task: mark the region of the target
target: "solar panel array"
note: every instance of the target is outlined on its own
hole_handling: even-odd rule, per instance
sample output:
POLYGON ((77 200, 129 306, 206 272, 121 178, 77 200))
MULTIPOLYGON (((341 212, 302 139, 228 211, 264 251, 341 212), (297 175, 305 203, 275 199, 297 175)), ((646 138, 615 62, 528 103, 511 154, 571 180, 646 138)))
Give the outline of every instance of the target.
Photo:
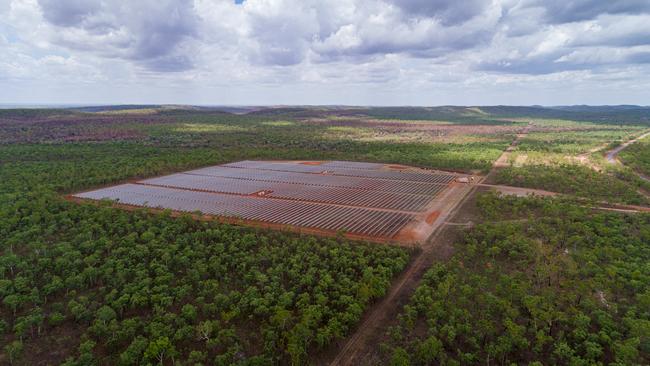
POLYGON ((324 169, 335 168, 360 169, 369 170, 378 170, 383 168, 387 165, 379 163, 356 162, 346 161, 326 161, 312 162, 314 161, 298 162, 270 161, 254 161, 246 160, 244 161, 236 162, 228 164, 224 164, 223 166, 241 167, 252 167, 277 166, 292 167, 297 170, 301 167, 307 167, 307 169, 305 170, 320 171, 324 169))
POLYGON ((422 211, 431 201, 434 194, 445 186, 438 185, 432 188, 433 194, 410 194, 362 189, 331 187, 327 189, 317 185, 310 185, 302 183, 274 182, 267 182, 259 180, 250 180, 189 174, 173 174, 168 176, 144 180, 138 183, 165 187, 180 188, 198 191, 249 195, 254 193, 263 191, 268 192, 266 196, 279 198, 347 205, 409 211, 422 211))
POLYGON ((78 194, 77 197, 98 200, 105 199, 116 200, 118 203, 145 207, 169 209, 184 212, 194 212, 199 211, 206 214, 296 226, 300 226, 335 231, 343 230, 360 235, 391 238, 404 226, 414 218, 413 214, 353 207, 336 206, 309 202, 267 199, 246 196, 226 195, 136 184, 124 184, 119 186, 78 194))
POLYGON ((186 174, 220 177, 235 178, 245 180, 256 180, 268 182, 272 182, 289 183, 298 182, 305 184, 327 187, 333 187, 363 189, 378 191, 433 195, 434 195, 442 189, 441 184, 435 184, 420 182, 374 179, 358 177, 351 177, 316 174, 309 174, 294 172, 250 169, 236 169, 217 166, 188 171, 186 174))
POLYGON ((269 185, 263 182, 229 178, 204 176, 179 173, 140 181, 138 183, 157 186, 183 188, 192 190, 222 193, 227 193, 248 195, 266 189, 269 185))
POLYGON ((108 199, 124 204, 189 212, 199 211, 205 214, 238 218, 269 223, 335 231, 344 230, 351 233, 373 237, 391 238, 416 217, 417 213, 423 211, 457 175, 419 170, 389 170, 382 164, 335 161, 310 163, 242 161, 225 165, 205 168, 139 181, 133 184, 125 184, 74 195, 80 198, 99 200, 108 199))
MULTIPOLYGON (((242 161, 236 163, 226 164, 222 166, 229 167, 280 171, 322 174, 338 176, 364 177, 368 178, 435 183, 445 184, 454 180, 456 176, 452 174, 432 174, 428 172, 419 172, 394 170, 364 169, 355 169, 346 167, 330 166, 326 164, 316 165, 309 165, 286 162, 248 161, 242 161)), ((344 162, 336 162, 340 164, 344 162)))
POLYGON ((380 169, 384 167, 384 164, 376 163, 357 162, 343 161, 329 161, 331 162, 326 162, 320 165, 329 168, 336 168, 336 167, 340 168, 361 169, 380 169))

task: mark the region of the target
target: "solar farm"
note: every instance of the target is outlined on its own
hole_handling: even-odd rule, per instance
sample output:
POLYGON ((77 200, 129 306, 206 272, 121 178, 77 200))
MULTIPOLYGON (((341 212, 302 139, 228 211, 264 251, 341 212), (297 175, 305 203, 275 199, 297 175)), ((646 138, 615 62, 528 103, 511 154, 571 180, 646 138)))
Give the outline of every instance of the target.
POLYGON ((421 169, 400 165, 339 161, 242 161, 194 170, 94 190, 73 195, 75 199, 110 200, 127 207, 144 207, 156 209, 169 209, 176 212, 199 213, 225 221, 257 226, 288 229, 301 232, 328 235, 342 234, 349 237, 374 241, 410 243, 424 241, 435 228, 445 208, 467 188, 468 177, 459 174, 421 169))

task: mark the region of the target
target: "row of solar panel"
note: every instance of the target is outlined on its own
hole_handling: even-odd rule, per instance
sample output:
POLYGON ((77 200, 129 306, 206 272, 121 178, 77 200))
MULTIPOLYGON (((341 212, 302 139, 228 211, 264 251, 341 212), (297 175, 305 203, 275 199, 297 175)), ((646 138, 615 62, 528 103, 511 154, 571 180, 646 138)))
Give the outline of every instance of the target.
POLYGON ((242 161, 223 165, 225 167, 279 171, 324 174, 336 176, 345 176, 392 180, 422 182, 444 184, 450 183, 457 178, 457 175, 450 174, 432 173, 424 171, 375 170, 352 169, 332 167, 329 168, 323 165, 308 165, 291 162, 248 161, 242 161))
POLYGON ((97 200, 106 199, 115 200, 119 203, 154 208, 162 208, 186 212, 200 211, 205 214, 224 216, 271 223, 337 231, 341 230, 360 235, 391 238, 414 218, 413 214, 356 207, 346 207, 307 202, 282 200, 244 196, 217 194, 135 184, 125 184, 75 195, 76 197, 97 200))
MULTIPOLYGON (((313 185, 279 182, 270 182, 188 174, 181 173, 139 181, 139 183, 152 185, 212 192, 249 195, 261 191, 271 191, 266 196, 281 198, 346 205, 409 211, 421 211, 432 201, 432 195, 412 194, 354 189, 353 188, 325 187, 313 185)), ((444 186, 436 184, 435 188, 442 190, 444 186)))
POLYGON ((356 177, 313 174, 309 174, 294 172, 266 170, 247 169, 229 168, 218 166, 189 171, 184 174, 187 174, 244 179, 268 182, 289 183, 296 183, 327 187, 333 187, 359 189, 388 192, 428 195, 433 196, 443 188, 440 184, 420 182, 387 180, 356 177))
MULTIPOLYGON (((254 161, 246 160, 225 165, 231 165, 235 166, 239 163, 246 164, 252 164, 259 163, 265 165, 270 163, 274 164, 302 166, 305 167, 312 167, 314 172, 315 171, 331 168, 357 169, 372 170, 378 170, 383 168, 386 164, 376 163, 344 161, 293 161, 254 161)), ((306 170, 310 172, 310 169, 306 170)))
POLYGON ((386 165, 379 163, 356 162, 344 161, 328 161, 321 164, 320 166, 331 168, 339 168, 360 169, 364 169, 375 170, 380 169, 386 165))

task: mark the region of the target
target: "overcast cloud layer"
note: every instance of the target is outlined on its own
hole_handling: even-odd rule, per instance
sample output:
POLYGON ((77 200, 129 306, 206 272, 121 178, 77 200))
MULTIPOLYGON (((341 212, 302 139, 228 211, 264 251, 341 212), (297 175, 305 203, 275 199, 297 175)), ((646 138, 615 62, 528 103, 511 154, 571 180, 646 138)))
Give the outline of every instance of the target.
POLYGON ((199 104, 352 104, 375 105, 506 104, 650 104, 650 0, 493 0, 246 0, 239 4, 232 0, 0 0, 0 103, 176 103, 199 104))

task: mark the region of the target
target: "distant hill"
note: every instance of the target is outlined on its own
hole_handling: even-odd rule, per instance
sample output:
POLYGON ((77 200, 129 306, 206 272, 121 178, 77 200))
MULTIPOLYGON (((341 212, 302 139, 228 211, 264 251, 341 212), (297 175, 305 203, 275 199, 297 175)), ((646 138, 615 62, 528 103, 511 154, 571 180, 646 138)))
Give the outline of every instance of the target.
POLYGON ((82 112, 97 112, 120 111, 136 110, 147 109, 159 109, 163 107, 162 105, 105 105, 101 106, 94 106, 74 107, 69 109, 82 112))
POLYGON ((468 123, 475 122, 485 123, 496 118, 535 118, 558 119, 580 121, 601 122, 627 124, 650 124, 650 107, 624 105, 626 106, 566 106, 554 107, 532 106, 476 106, 472 107, 452 106, 428 107, 372 107, 365 112, 369 115, 377 118, 404 119, 449 120, 468 123))
MULTIPOLYGON (((537 118, 624 124, 639 124, 650 125, 650 106, 610 105, 596 106, 582 105, 560 106, 439 106, 428 107, 414 106, 377 107, 371 106, 205 106, 182 105, 135 104, 133 105, 108 105, 73 107, 58 110, 60 114, 71 113, 99 113, 160 114, 171 115, 205 113, 245 114, 253 116, 275 118, 315 118, 357 116, 364 116, 380 119, 413 120, 433 120, 467 124, 478 124, 503 123, 510 119, 537 118)), ((5 109, 0 112, 0 117, 34 116, 51 113, 52 109, 5 109)))
POLYGON ((625 111, 650 111, 650 106, 626 105, 608 105, 600 106, 578 105, 574 105, 570 106, 552 106, 547 108, 567 111, 580 112, 595 112, 599 111, 602 112, 625 111))
POLYGON ((267 107, 245 106, 205 106, 183 105, 172 105, 144 104, 142 105, 108 105, 76 107, 68 108, 75 111, 93 113, 129 111, 154 111, 158 112, 181 111, 204 112, 221 112, 235 114, 244 114, 260 110, 267 107))

